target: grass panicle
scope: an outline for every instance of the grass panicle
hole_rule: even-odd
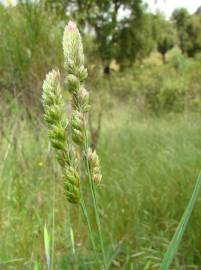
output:
[[[81,37],[78,29],[75,23],[70,21],[66,27],[64,32],[63,39],[64,65],[66,71],[65,86],[71,95],[71,105],[72,109],[70,121],[63,121],[66,117],[63,112],[63,105],[64,103],[60,83],[60,76],[59,71],[54,70],[47,74],[46,79],[43,84],[43,93],[42,97],[44,109],[44,118],[48,125],[48,133],[51,144],[56,150],[57,154],[57,158],[60,164],[62,169],[64,190],[68,201],[72,203],[78,203],[79,201],[85,219],[95,256],[97,265],[100,263],[97,255],[97,250],[92,228],[85,202],[84,193],[81,198],[80,178],[88,178],[94,212],[103,258],[104,269],[107,269],[106,259],[101,230],[100,218],[98,212],[97,201],[94,187],[94,183],[100,183],[102,177],[99,159],[95,151],[93,153],[89,145],[89,130],[87,118],[88,118],[88,112],[90,107],[89,102],[89,94],[84,86],[84,82],[87,77],[87,70],[84,66],[84,55]],[[79,168],[85,168],[85,172],[84,170]]]
[[[73,159],[72,155],[69,150],[69,146],[66,139],[67,129],[67,123],[63,119],[63,100],[61,92],[60,79],[60,75],[58,71],[53,70],[48,73],[45,80],[43,84],[43,93],[42,98],[44,109],[44,118],[48,125],[48,133],[51,144],[56,149],[57,153],[57,158],[62,168],[63,174],[64,191],[67,198],[69,202],[73,203],[77,203],[80,197],[79,184],[79,176],[77,173],[77,168],[71,165]]]

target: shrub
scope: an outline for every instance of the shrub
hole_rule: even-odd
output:
[[[30,108],[30,104],[38,105],[38,99],[40,95],[42,79],[50,66],[60,66],[62,54],[60,52],[61,46],[58,41],[61,36],[61,25],[58,24],[54,16],[45,11],[42,4],[28,2],[24,3],[20,3],[13,7],[0,8],[0,29],[1,37],[0,60],[0,87],[1,91],[8,91],[19,98],[27,108]]]
[[[182,54],[181,50],[177,47],[174,48],[168,53],[167,58],[167,62],[170,66],[174,67],[177,71],[185,72],[187,67],[188,62],[188,58],[183,54]]]

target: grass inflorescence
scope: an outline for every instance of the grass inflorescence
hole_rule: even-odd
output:
[[[84,56],[81,36],[75,23],[70,21],[65,29],[63,37],[64,65],[66,72],[65,85],[71,96],[71,109],[72,107],[71,117],[69,122],[63,112],[63,98],[61,93],[60,78],[59,72],[54,70],[47,74],[46,78],[43,84],[43,95],[44,117],[48,125],[48,133],[51,144],[57,150],[57,158],[62,168],[64,192],[68,201],[75,204],[80,203],[86,223],[97,263],[99,264],[96,245],[93,234],[92,227],[86,207],[85,200],[86,195],[81,190],[80,182],[83,181],[82,185],[86,185],[85,176],[88,180],[89,186],[95,218],[103,259],[104,269],[107,269],[107,264],[102,235],[100,219],[98,211],[97,204],[95,185],[100,183],[102,177],[99,159],[97,153],[89,147],[89,130],[87,120],[87,114],[89,110],[89,94],[84,87],[84,82],[87,77],[87,70],[84,66]]]

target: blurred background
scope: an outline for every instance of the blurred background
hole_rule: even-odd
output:
[[[64,26],[69,19],[75,19],[82,33],[88,67],[91,80],[89,89],[96,95],[109,98],[109,102],[124,100],[126,103],[129,99],[133,107],[137,108],[144,112],[158,113],[170,111],[182,111],[191,110],[195,111],[200,109],[200,76],[201,26],[201,10],[199,1],[166,1],[160,0],[156,1],[128,0],[122,1],[118,0],[110,1],[64,1],[40,1],[14,2],[10,0],[1,4],[0,9],[1,14],[0,27],[1,40],[0,61],[0,80],[1,102],[6,102],[14,98],[30,112],[40,109],[41,84],[47,71],[54,66],[62,70],[63,64],[61,41]]]
[[[0,2],[0,168],[0,269],[33,269],[36,263],[42,267],[45,265],[43,240],[43,227],[45,223],[51,231],[52,225],[52,218],[55,214],[55,269],[77,269],[72,249],[69,231],[72,225],[76,236],[75,243],[78,254],[79,269],[90,269],[86,262],[91,259],[86,236],[80,216],[75,209],[69,214],[70,208],[63,197],[59,171],[48,143],[47,132],[43,119],[43,113],[41,101],[42,84],[47,72],[54,68],[59,68],[64,75],[63,62],[62,37],[65,25],[70,19],[76,21],[82,35],[89,76],[85,87],[90,91],[92,106],[89,120],[92,143],[100,155],[103,174],[103,183],[99,193],[101,205],[100,213],[104,227],[104,239],[108,253],[111,258],[111,269],[158,269],[163,254],[183,212],[191,193],[201,166],[201,0],[145,0],[62,0],[16,1],[9,0]],[[200,229],[201,217],[199,200],[172,269],[201,269],[201,233]],[[68,92],[64,89],[66,105],[69,100]],[[71,214],[72,223],[68,222]]]

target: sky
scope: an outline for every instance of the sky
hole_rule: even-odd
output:
[[[172,12],[175,8],[184,7],[191,13],[194,13],[201,4],[201,0],[143,0],[144,2],[148,4],[148,10],[152,11],[150,12],[155,12],[158,10],[162,11],[167,18],[168,18],[171,16]],[[9,0],[0,0],[0,2],[7,3]],[[128,13],[122,10],[120,13],[122,18],[122,14],[126,13],[126,14]],[[10,0],[11,1],[16,4],[16,0]],[[155,3],[156,2],[158,3]]]
[[[199,6],[201,6],[201,0],[157,0],[157,4],[155,4],[155,0],[144,0],[144,2],[148,3],[149,10],[153,12],[157,11],[158,10],[162,11],[165,15],[166,17],[170,17],[172,13],[172,12],[175,8],[184,7],[191,13],[194,13]]]

